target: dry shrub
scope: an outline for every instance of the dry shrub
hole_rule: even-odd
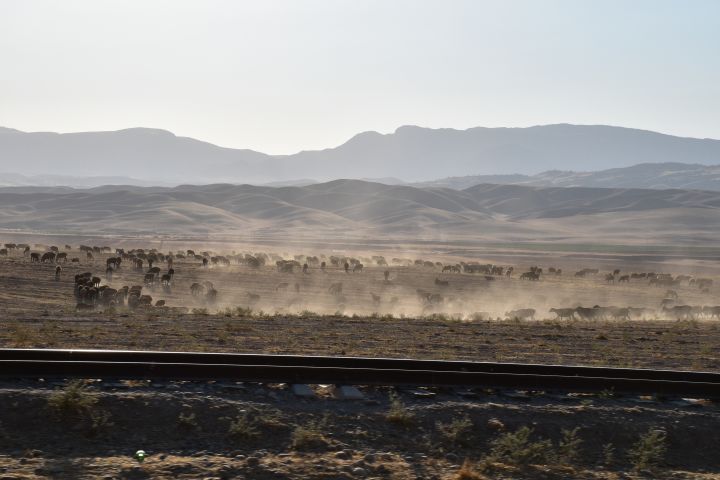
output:
[[[68,382],[63,389],[53,392],[48,399],[48,407],[54,412],[62,415],[86,413],[94,408],[98,400],[96,395],[88,392],[85,384],[82,380],[76,379]]]
[[[459,471],[455,474],[454,480],[486,480],[487,477],[473,469],[471,463],[467,460],[465,460]]]
[[[386,417],[389,422],[406,427],[412,425],[415,421],[415,416],[404,404],[396,393],[392,392],[390,396],[391,405]]]
[[[306,425],[300,425],[296,427],[292,434],[292,448],[296,450],[308,450],[321,449],[328,446],[329,442],[322,433],[322,428],[320,424],[311,422]]]

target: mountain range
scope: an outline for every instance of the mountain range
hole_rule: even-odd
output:
[[[257,238],[271,238],[275,241],[307,238],[321,243],[333,239],[440,240],[459,239],[476,241],[539,241],[617,244],[716,245],[720,227],[720,192],[672,189],[663,190],[480,184],[463,190],[383,184],[357,180],[338,180],[314,185],[281,187],[221,184],[195,186],[159,187],[107,186],[81,190],[64,187],[0,187],[0,230],[78,234],[164,235],[184,237],[222,237],[245,241]]]
[[[557,124],[524,128],[471,128],[466,130],[421,128],[416,126],[404,126],[389,134],[374,132],[360,133],[338,147],[315,151],[304,151],[291,155],[269,155],[251,150],[225,148],[158,129],[135,128],[117,131],[73,133],[24,132],[8,128],[0,128],[0,170],[26,176],[103,177],[121,177],[120,182],[127,183],[125,179],[138,179],[145,184],[209,183],[213,182],[250,183],[286,182],[301,179],[327,180],[341,178],[376,178],[393,177],[406,182],[431,181],[440,178],[474,175],[522,175],[534,177],[543,172],[552,172],[549,177],[564,176],[565,171],[584,172],[623,168],[639,164],[683,163],[699,166],[720,165],[720,140],[679,137],[641,130],[609,126]],[[512,177],[522,183],[551,182],[544,173],[540,178]],[[561,182],[571,184],[580,178],[579,174]]]
[[[484,183],[554,187],[579,187],[634,188],[661,189],[688,189],[720,191],[720,165],[707,165],[676,163],[646,163],[628,167],[603,170],[594,172],[548,171],[533,175],[476,175],[457,177],[450,177],[431,181],[414,183],[415,186],[454,188],[460,190]]]

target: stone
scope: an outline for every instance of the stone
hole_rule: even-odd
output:
[[[336,386],[333,392],[334,396],[339,399],[344,400],[364,400],[364,395],[357,388],[353,386],[342,385],[340,386]]]
[[[365,476],[367,475],[367,471],[363,468],[359,467],[355,467],[352,471],[352,474],[358,476]]]
[[[293,384],[291,387],[292,393],[297,396],[303,398],[315,398],[315,392],[306,384]]]
[[[259,459],[256,457],[248,457],[246,461],[246,464],[251,467],[255,467],[259,465]]]
[[[417,398],[432,398],[436,396],[436,394],[437,393],[426,390],[421,389],[417,389],[415,390],[411,390],[407,392]]]
[[[371,453],[369,453],[364,456],[363,460],[368,463],[374,463],[376,459],[375,460],[375,455]]]
[[[352,458],[352,454],[346,450],[342,450],[344,451],[340,451],[335,454],[335,458],[337,458],[343,460],[348,460]]]

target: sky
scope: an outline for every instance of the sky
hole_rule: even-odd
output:
[[[646,129],[683,136],[720,139],[720,1],[712,0],[468,0],[255,0],[153,0],[103,1],[99,0],[0,0],[0,125],[27,131],[93,131],[140,127],[160,128],[227,147],[248,148],[275,155],[337,146],[361,131],[374,130],[385,134],[407,124],[436,128],[517,127],[555,123],[606,124]]]

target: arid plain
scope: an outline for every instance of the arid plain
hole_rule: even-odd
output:
[[[719,275],[712,247],[692,248],[532,244],[517,245],[410,242],[306,241],[241,244],[227,241],[140,237],[82,237],[5,233],[3,243],[16,244],[0,257],[1,345],[5,347],[94,348],[281,353],[484,360],[560,364],[715,370],[720,363],[720,340],[716,311]],[[86,381],[80,384],[37,381],[2,384],[3,470],[21,478],[300,478],[626,478],[671,474],[676,478],[716,478],[714,441],[698,444],[685,434],[692,429],[708,440],[717,436],[718,414],[715,402],[613,395],[555,395],[543,392],[508,392],[488,390],[406,389],[360,387],[365,400],[354,403],[337,400],[328,386],[313,386],[316,399],[298,399],[283,385],[245,385],[232,382],[164,383]],[[634,453],[641,441],[663,450],[644,465]],[[141,466],[128,457],[140,445],[152,454]],[[123,287],[142,287],[135,301],[119,295]],[[75,279],[86,273],[97,293],[93,295]],[[55,250],[68,258],[42,261],[42,255]],[[541,270],[536,279],[522,279],[524,274]],[[159,273],[148,276],[150,258]],[[514,454],[503,453],[510,442]]]

